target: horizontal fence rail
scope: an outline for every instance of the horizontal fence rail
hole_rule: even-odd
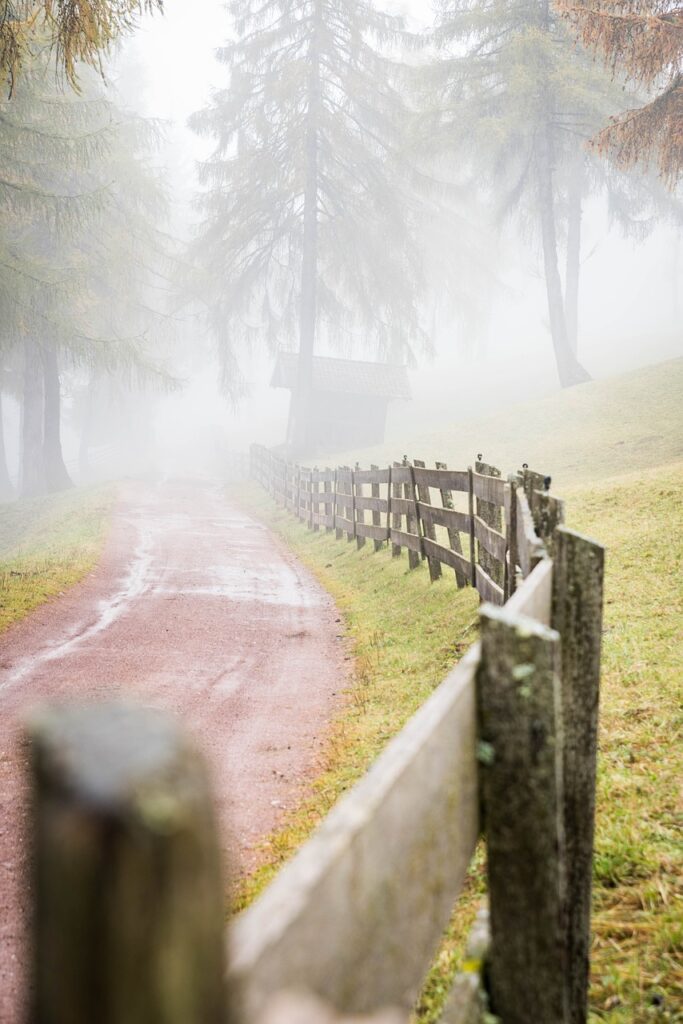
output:
[[[457,896],[479,831],[486,833],[490,919],[487,942],[488,993],[477,971],[457,977],[444,1020],[451,1024],[482,1022],[490,1009],[506,1024],[558,1024],[586,1024],[603,558],[603,548],[563,527],[565,504],[549,493],[551,478],[524,468],[507,478],[480,457],[465,471],[403,459],[386,468],[326,470],[338,539],[374,540],[376,551],[388,545],[394,558],[407,550],[411,570],[426,560],[432,581],[453,568],[458,586],[475,586],[481,598],[481,644],[476,644],[437,691],[259,901],[231,929],[232,979],[243,1019],[254,1020],[282,987],[305,988],[344,1012],[370,1013],[390,1004],[409,1013]],[[284,506],[288,502],[278,487],[284,460],[255,445],[251,450],[252,475]],[[287,465],[285,473],[300,481],[317,472]],[[477,779],[477,799],[472,798],[473,768]]]
[[[506,479],[480,456],[465,472],[403,459],[388,468],[304,468],[256,445],[251,449],[251,472],[279,504],[309,528],[398,556],[406,549],[411,570],[426,562],[432,581],[451,568],[458,587],[475,586],[482,597],[479,640],[252,906],[229,925],[227,946],[219,928],[223,895],[217,869],[218,850],[205,773],[185,739],[152,712],[109,708],[51,713],[35,721],[29,736],[32,768],[35,878],[33,1019],[78,1024],[105,1017],[112,1024],[220,1024],[346,1023],[350,1014],[407,1024],[462,887],[480,836],[486,836],[488,910],[481,913],[468,943],[465,971],[455,979],[441,1024],[586,1024],[604,550],[563,525],[565,504],[549,494],[550,479],[524,468]]]
[[[564,521],[564,504],[548,493],[551,478],[523,469],[505,482],[498,468],[478,460],[468,471],[448,470],[442,462],[430,469],[422,461],[404,459],[384,469],[341,468],[313,469],[289,462],[266,448],[254,445],[250,450],[251,474],[276,500],[314,530],[336,530],[337,539],[356,540],[358,548],[373,540],[376,550],[390,543],[394,558],[407,549],[411,570],[427,560],[432,581],[441,577],[443,565],[453,570],[459,586],[472,585],[484,600],[501,607],[514,592],[520,580],[527,577],[547,552],[554,528]]]

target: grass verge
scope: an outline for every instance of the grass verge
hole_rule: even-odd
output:
[[[595,874],[593,969],[590,1020],[625,1024],[683,1021],[680,957],[683,937],[678,782],[683,768],[680,743],[683,600],[680,584],[683,553],[683,465],[677,464],[567,492],[569,525],[598,539],[608,547]],[[457,592],[451,573],[432,586],[425,568],[408,574],[406,558],[394,562],[386,552],[375,555],[370,544],[361,550],[323,534],[310,533],[255,486],[239,493],[240,501],[279,534],[337,600],[356,654],[356,674],[345,709],[331,728],[324,767],[311,795],[266,844],[264,866],[240,887],[238,909],[248,904],[308,835],[340,795],[360,777],[391,736],[397,732],[476,637],[477,596],[470,590]],[[454,972],[458,969],[463,941],[483,889],[483,855],[479,852],[472,866],[470,877],[421,998],[417,1014],[427,1024],[438,1018]]]
[[[94,488],[80,489],[34,499],[27,499],[0,506],[0,632],[28,614],[36,607],[83,579],[97,563],[104,542],[116,492],[113,486],[101,486]]]

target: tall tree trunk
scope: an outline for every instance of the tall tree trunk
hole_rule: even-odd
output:
[[[536,161],[545,277],[550,325],[554,351],[561,387],[568,387],[589,380],[590,376],[573,353],[569,341],[559,268],[555,208],[551,128],[549,120],[539,130],[536,143]]]
[[[3,411],[2,393],[0,390],[0,502],[4,502],[12,500],[15,496],[15,492],[10,477],[7,462],[4,430]]]
[[[44,415],[43,456],[45,471],[45,480],[48,491],[55,492],[67,489],[73,486],[64,462],[61,439],[61,402],[60,383],[57,348],[54,342],[46,341],[42,346],[44,385]]]
[[[23,399],[22,403],[20,492],[22,497],[33,497],[45,493],[46,487],[43,453],[43,415],[44,411],[42,355],[40,345],[32,339],[27,339],[24,344]]]
[[[94,372],[90,375],[87,387],[83,416],[79,441],[79,481],[82,485],[90,480],[90,471],[89,452],[92,433],[94,401],[96,386],[96,381]]]
[[[581,257],[582,205],[585,172],[583,152],[579,151],[575,154],[569,178],[567,252],[565,298],[565,307],[567,330],[569,344],[574,357],[578,357],[578,311]]]
[[[319,170],[318,137],[321,92],[319,46],[319,34],[322,21],[322,9],[319,0],[315,7],[315,22],[310,57],[308,126],[306,140],[306,163],[300,319],[300,339],[296,390],[291,427],[291,439],[293,452],[298,455],[308,451],[313,440],[311,419],[313,386],[313,365],[317,317],[318,229],[318,184]]]

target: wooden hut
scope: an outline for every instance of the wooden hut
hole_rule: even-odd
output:
[[[378,444],[384,440],[388,405],[391,400],[411,398],[406,366],[319,356],[313,359],[313,386],[309,436],[313,439],[308,454],[329,453]],[[298,353],[281,352],[278,357],[271,383],[272,387],[290,389],[294,402],[297,380]]]

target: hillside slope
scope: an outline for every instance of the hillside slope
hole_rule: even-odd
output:
[[[431,463],[438,459],[457,469],[472,463],[478,453],[508,474],[526,462],[534,469],[552,474],[554,491],[683,459],[683,357],[620,376],[581,385],[533,402],[512,405],[494,416],[449,424],[439,429],[407,438],[396,432],[380,447],[344,453],[319,461],[333,464],[385,465],[404,455]]]

